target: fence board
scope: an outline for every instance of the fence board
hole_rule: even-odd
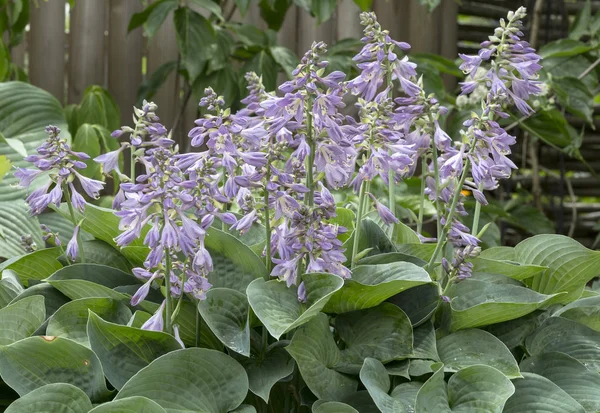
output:
[[[29,62],[29,78],[31,83],[48,91],[62,103],[64,102],[65,88],[65,44],[66,40],[65,27],[65,0],[55,0],[48,2],[42,2],[31,0],[30,11]]]
[[[135,1],[110,0],[109,29],[108,80],[108,89],[121,110],[121,124],[129,124],[131,120],[131,111],[136,99],[137,89],[142,80],[142,67],[143,45],[142,29],[138,28],[128,34],[127,27],[131,16],[142,9],[141,4]]]
[[[107,28],[108,2],[102,1],[81,1],[76,3],[71,11],[70,30],[69,73],[68,103],[79,103],[86,88],[90,85],[105,85],[105,58],[106,37],[105,32]]]

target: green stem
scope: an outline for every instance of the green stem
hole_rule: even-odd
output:
[[[434,168],[435,192],[435,204],[437,213],[436,220],[437,236],[439,240],[439,238],[442,230],[440,221],[441,217],[440,194],[440,187],[439,172],[438,157],[437,146],[436,148],[435,140],[433,140],[432,149],[432,158]],[[429,114],[428,116],[431,124],[433,130],[434,124],[433,117]]]
[[[135,170],[136,164],[134,152],[134,147],[130,145],[130,176],[131,182],[135,184],[136,175]]]
[[[396,216],[396,211],[395,204],[396,206],[395,193],[395,174],[391,167],[388,173],[388,206],[392,213]],[[388,98],[392,98],[393,94],[393,90],[392,69],[389,60],[386,60],[387,81],[388,93]],[[394,229],[393,223],[390,227],[390,237],[392,237]],[[388,153],[392,154],[391,149]]]
[[[481,208],[481,203],[478,201],[476,201],[473,223],[472,228],[472,232],[471,230],[472,235],[477,236],[478,231],[479,223]],[[481,183],[478,187],[478,190],[481,191],[482,187]]]
[[[63,185],[63,190],[65,194],[68,207],[73,224],[77,226],[78,224],[77,217],[76,219],[75,212],[71,200],[71,196],[70,191],[67,185]],[[85,257],[82,240],[81,239],[80,231],[78,231],[76,239],[78,246],[78,255],[80,258],[80,262],[83,263],[85,262]]]
[[[446,219],[446,223],[442,229],[442,231],[438,238],[436,248],[426,268],[430,271],[444,245],[445,244],[447,235],[452,225],[453,220],[456,207],[460,198],[462,188],[470,167],[470,160],[467,156],[463,169],[462,174],[456,187],[451,206]]]
[[[425,187],[427,168],[425,156],[422,156],[421,159],[422,166],[421,181],[420,196],[421,194],[419,212],[417,226],[417,233],[420,234],[422,233],[423,220],[424,216],[424,211]]]
[[[314,203],[314,184],[313,171],[315,155],[315,142],[313,134],[312,102],[309,98],[307,104],[308,109],[306,113],[307,121],[307,138],[310,149],[306,162],[307,162],[306,167],[307,174],[306,179],[306,185],[309,191],[307,195],[307,203],[309,207],[312,207]]]
[[[264,192],[264,204],[265,202],[264,211],[264,220],[266,236],[266,242],[265,249],[266,253],[265,258],[265,263],[267,270],[268,275],[270,275],[272,266],[271,238],[270,214],[269,211],[269,195],[268,191],[266,187],[270,179],[270,172],[269,165],[267,165],[267,171]]]
[[[196,305],[196,310],[195,331],[195,347],[199,347],[200,343],[201,333],[202,320],[200,314],[200,313],[197,308],[199,302],[197,302]]]
[[[361,223],[363,216],[364,201],[366,189],[366,185],[363,180],[360,187],[357,212],[356,220],[352,253],[351,264],[352,270],[356,264],[356,257],[358,253],[358,248],[361,229]]]
[[[171,269],[172,266],[170,252],[169,248],[165,248],[165,276],[164,274],[166,292],[165,293],[166,297],[165,298],[166,302],[165,311],[165,319],[166,333],[173,334],[171,317],[172,311],[171,283],[170,279]]]

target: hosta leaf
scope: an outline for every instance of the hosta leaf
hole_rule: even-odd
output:
[[[244,404],[233,410],[232,409],[231,413],[256,413],[256,410],[254,406]]]
[[[126,324],[131,317],[131,312],[127,306],[123,303],[109,298],[99,298],[93,297],[75,300],[65,304],[55,313],[50,317],[46,330],[46,335],[68,338],[90,348],[90,346],[87,334],[88,314],[90,310],[107,320],[120,324]]]
[[[507,401],[504,408],[503,413],[524,413],[529,412],[552,413],[586,413],[584,408],[566,392],[549,380],[536,374],[523,372],[523,379],[514,380],[515,392]]]
[[[282,348],[274,348],[263,356],[253,357],[246,360],[242,361],[248,375],[249,383],[249,390],[268,403],[270,393],[273,386],[280,380],[292,374],[294,370],[294,362],[288,353]]]
[[[89,264],[74,264],[63,268],[51,275],[46,281],[50,282],[55,281],[80,280],[84,280],[98,284],[109,288],[113,288],[125,285],[141,284],[139,280],[130,274],[115,268],[109,266],[96,264]]]
[[[62,253],[59,247],[54,248],[42,249],[19,257],[15,257],[0,264],[0,272],[6,270],[13,270],[25,286],[29,280],[41,280],[46,278],[63,267],[57,259]]]
[[[132,268],[131,263],[118,251],[103,241],[99,240],[90,240],[82,242],[85,255],[85,259],[86,263],[103,265],[118,269],[125,272],[129,272]]]
[[[600,336],[600,332],[593,330],[586,326],[573,321],[559,317],[549,317],[541,325],[526,341],[526,347],[528,352],[532,356],[555,351],[564,353],[576,359],[589,369],[600,373]]]
[[[357,410],[361,413],[380,413],[379,409],[377,408],[367,390],[361,390],[356,392],[345,398],[344,397],[343,403],[347,404]]]
[[[68,127],[61,104],[51,94],[44,90],[23,82],[3,82],[0,86],[0,136],[21,144],[28,154],[34,154],[36,149],[47,137],[44,130],[47,125],[56,125],[62,130],[61,137],[69,139]],[[14,186],[19,181],[12,174],[8,174],[0,185],[0,201],[5,202],[24,199],[27,189]],[[5,155],[12,164],[17,167],[31,167],[30,163],[24,161],[23,156],[8,145],[0,142],[0,155]],[[24,215],[23,225],[27,220],[36,221]],[[40,242],[38,246],[44,245]]]
[[[565,354],[557,352],[550,352],[525,359],[521,364],[521,370],[537,374],[548,379],[565,391],[579,403],[589,412],[596,412],[600,411],[600,375],[595,372],[589,370],[582,364],[575,359]]]
[[[166,413],[166,411],[157,403],[145,397],[134,396],[127,398],[117,400],[102,404],[89,411],[89,413]]]
[[[424,284],[404,291],[391,297],[387,300],[401,308],[409,318],[413,326],[419,326],[428,320],[436,310],[441,302],[439,288],[437,284]]]
[[[543,294],[551,294],[563,292],[568,293],[556,297],[553,303],[568,303],[579,298],[586,284],[592,279],[598,275],[598,268],[600,264],[600,252],[587,249],[574,239],[560,235],[538,235],[521,242],[515,248],[517,259],[520,263],[548,266],[548,270],[532,279],[531,288]]]
[[[449,379],[447,386],[444,380],[444,371],[442,367],[428,379],[418,392],[415,407],[415,412],[424,413],[474,412],[497,413],[502,412],[505,402],[514,392],[514,386],[506,376],[499,371],[491,367],[482,365],[475,365],[460,370]]]
[[[440,360],[437,348],[435,331],[433,323],[429,322],[413,329],[413,352],[410,358],[417,359],[426,359],[438,361]]]
[[[232,350],[248,357],[250,356],[250,342],[249,309],[248,301],[245,295],[235,290],[224,288],[211,288],[206,294],[206,299],[198,302],[198,309],[203,319],[211,330],[221,341],[226,346]]]
[[[343,288],[332,296],[325,308],[325,312],[341,313],[374,307],[396,294],[415,286],[426,284],[431,282],[429,275],[424,269],[414,264],[406,262],[394,262],[389,264],[369,265],[358,265],[353,271],[352,278],[345,281]]]
[[[331,401],[340,401],[356,391],[357,385],[356,379],[338,372],[333,369],[341,361],[341,355],[329,328],[328,318],[325,314],[321,313],[307,323],[301,326],[295,333],[290,344],[286,349],[297,362],[302,377],[311,391],[320,399]]]
[[[171,352],[155,360],[129,380],[117,395],[116,400],[134,396],[143,396],[155,401],[169,412],[194,413],[224,413],[235,409],[242,403],[248,390],[248,379],[242,366],[229,356],[219,351],[195,348],[190,348]]]
[[[450,319],[450,327],[452,331],[488,325],[518,318],[532,312],[546,303],[554,296],[541,294],[524,287],[506,284],[495,284],[472,279],[463,281],[453,286],[448,294],[451,299],[450,306],[451,310]]]
[[[72,300],[95,297],[109,298],[120,301],[126,301],[129,297],[126,295],[104,286],[90,281],[74,279],[68,280],[50,280],[47,282],[59,291]]]
[[[358,252],[370,249],[367,256],[372,256],[384,253],[395,252],[396,249],[382,228],[377,223],[370,219],[363,219],[361,222],[361,226],[360,237],[358,245]],[[349,239],[343,243],[348,263],[350,262],[353,249],[354,237],[357,231],[354,231]]]
[[[176,323],[179,327],[180,338],[186,346],[196,346],[196,321],[199,316],[197,304],[190,301],[183,301],[178,316],[177,314]],[[200,329],[200,336],[199,345],[202,347],[218,350],[222,350],[223,346],[220,340],[214,335],[210,329],[205,327]],[[146,316],[150,317],[150,313]],[[141,327],[142,323],[137,327]],[[200,317],[201,323],[203,322]]]
[[[400,223],[395,224],[393,228],[393,232],[392,239],[396,244],[421,244],[421,241],[419,237],[416,232],[402,222],[398,222]]]
[[[70,384],[64,383],[48,384],[32,391],[14,402],[5,411],[5,413],[87,413],[92,409],[92,405],[87,395],[80,389]]]
[[[0,279],[0,308],[2,308],[9,304],[11,301],[24,291],[24,289],[21,284],[18,278],[14,272],[10,270],[6,270],[1,273],[2,279]]]
[[[393,399],[401,400],[407,407],[407,412],[414,412],[418,392],[424,383],[421,382],[413,381],[411,382],[403,383],[395,387],[392,391],[390,395]]]
[[[306,303],[299,302],[296,287],[288,288],[285,283],[277,280],[266,281],[259,279],[252,282],[248,287],[247,292],[248,300],[254,312],[272,336],[278,339],[286,332],[305,323],[318,314],[323,308],[332,295],[342,287],[344,281],[339,277],[331,274],[321,273],[310,273],[302,276],[307,294]]]
[[[62,245],[67,245],[72,236],[75,226],[71,221],[60,214],[56,212],[45,212],[38,216],[39,223],[47,226],[51,229],[53,233],[57,233]],[[92,235],[83,230],[80,230],[79,234],[83,242],[95,239]],[[87,250],[86,252],[86,259],[87,257]]]
[[[5,307],[0,310],[0,345],[8,345],[32,335],[36,330],[45,321],[45,313],[44,300],[43,296],[37,295],[25,298]]]
[[[205,245],[211,255],[213,261],[214,269],[208,276],[210,283],[216,288],[230,288],[246,294],[246,289],[251,282],[259,278],[267,278],[268,274],[264,263],[249,247],[233,236],[224,232],[211,227],[207,232],[205,240]]]
[[[40,283],[28,288],[16,297],[13,300],[10,304],[12,304],[32,296],[40,295],[44,297],[45,315],[48,317],[55,313],[58,309],[68,302],[69,302],[69,298],[56,289],[52,286],[46,283]]]
[[[384,253],[364,258],[358,261],[358,265],[367,265],[386,264],[390,263],[403,261],[412,263],[417,265],[421,267],[425,266],[427,262],[419,258],[409,255],[403,253],[395,252],[391,252],[387,253]]]
[[[96,353],[102,364],[107,378],[115,388],[121,389],[126,382],[140,370],[150,364],[153,360],[162,355],[181,348],[181,346],[173,336],[162,332],[143,330],[136,328],[115,324],[104,320],[90,311],[87,326],[87,332],[92,350]]]
[[[312,408],[312,413],[360,413],[356,409],[346,404],[339,402],[323,402],[317,401]]]
[[[104,376],[100,362],[95,354],[89,349],[71,340],[57,337],[45,336],[36,336],[24,339],[4,347],[0,347],[0,375],[5,382],[22,396],[42,386],[52,383],[65,383],[72,384],[84,391],[93,402],[101,401],[108,396],[109,392],[106,386]]]
[[[521,378],[517,362],[506,346],[498,339],[491,334],[485,331],[477,329],[468,329],[459,331],[439,339],[437,343],[437,348],[441,362],[445,364],[445,371],[456,372],[463,368],[474,365],[485,365],[493,367],[505,374],[509,378]]]
[[[366,358],[360,372],[360,377],[361,381],[373,399],[379,410],[383,413],[410,413],[409,406],[405,401],[393,398],[388,394],[391,383],[387,372],[384,366],[378,360],[370,358]]]
[[[345,347],[342,351],[342,370],[339,366],[337,370],[352,373],[357,373],[363,365],[363,361],[367,358],[373,358],[384,363],[405,358],[413,352],[413,341],[412,328],[409,320],[402,310],[390,303],[383,303],[376,307],[364,310],[347,313],[337,316],[335,323],[337,332],[341,340],[345,343]]]
[[[30,215],[29,208],[26,203],[19,199],[11,200],[13,201],[2,202],[0,197],[0,258],[7,259],[27,254],[21,242],[21,237],[30,235],[34,244],[39,248],[44,248],[44,243],[37,218]],[[2,192],[3,184],[13,173],[9,173],[4,181],[0,180],[0,193]],[[2,145],[0,142],[0,154],[2,151]],[[13,187],[10,191],[14,191]]]
[[[511,350],[522,345],[527,337],[536,330],[539,325],[549,314],[538,310],[519,318],[500,323],[494,324],[486,327],[486,331],[490,332],[504,343]]]
[[[482,273],[499,274],[517,280],[524,280],[543,273],[548,267],[535,265],[526,265],[508,261],[495,260],[479,257],[470,260],[473,265],[473,271]]]
[[[431,259],[436,246],[435,244],[423,244],[410,243],[406,244],[402,244],[396,245],[397,252],[413,256],[427,262]]]
[[[553,315],[558,316],[572,320],[585,325],[597,331],[600,331],[600,296],[596,296],[594,297],[583,298],[569,304],[555,312]]]

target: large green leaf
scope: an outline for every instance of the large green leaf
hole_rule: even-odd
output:
[[[542,58],[571,56],[588,52],[598,46],[592,46],[577,40],[567,39],[560,39],[549,43],[540,48],[539,53]]]
[[[504,408],[503,413],[527,413],[531,412],[550,413],[586,413],[585,409],[574,399],[567,393],[551,381],[543,377],[536,374],[523,372],[524,379],[515,380],[514,384],[515,388],[515,392],[507,401]]]
[[[45,321],[45,313],[44,300],[43,296],[37,295],[25,298],[5,307],[0,310],[0,345],[8,345],[32,335],[36,330]]]
[[[7,270],[1,273],[0,286],[0,308],[2,308],[9,304],[11,301],[24,291],[24,289],[21,284],[18,278],[14,272],[10,270]]]
[[[174,14],[174,21],[178,46],[180,51],[183,67],[187,70],[190,84],[194,81],[203,70],[207,60],[209,60],[213,48],[216,44],[215,32],[210,22],[200,14],[186,7],[181,7],[176,10]]]
[[[57,337],[45,336],[37,336],[24,339],[4,347],[0,347],[0,375],[5,382],[22,396],[42,386],[52,383],[65,383],[72,384],[85,392],[92,401],[97,402],[102,400],[108,396],[109,392],[106,386],[104,376],[100,362],[95,354],[89,349],[71,340]]]
[[[96,85],[92,85],[87,88],[84,93],[81,104],[76,108],[76,118],[78,130],[73,142],[73,146],[77,144],[77,140],[80,135],[80,130],[84,127],[84,132],[86,141],[95,139],[98,144],[97,148],[92,142],[93,149],[100,149],[99,144],[100,136],[95,134],[96,131],[93,125],[98,125],[112,131],[120,128],[120,112],[118,106],[108,91],[100,86]],[[82,148],[86,148],[85,144]]]
[[[160,356],[181,348],[181,346],[173,336],[162,332],[144,330],[113,323],[104,320],[90,311],[87,326],[87,332],[91,348],[97,355],[104,369],[106,377],[115,388],[121,389],[130,378],[143,368],[147,366],[155,359]]]
[[[565,391],[579,403],[589,412],[596,412],[600,411],[600,376],[598,373],[591,371],[575,359],[565,354],[557,352],[551,352],[525,359],[521,364],[522,371],[534,373],[545,377]]]
[[[96,130],[90,123],[83,123],[78,128],[73,141],[73,150],[85,153],[91,157],[85,162],[87,166],[81,172],[81,174],[87,177],[95,179],[101,178],[100,164],[94,161],[94,158],[98,157],[101,153],[100,137],[97,135]]]
[[[272,90],[276,89],[277,83],[277,75],[278,71],[277,64],[273,57],[265,50],[261,50],[254,55],[241,69],[243,73],[254,72],[261,76],[266,90]]]
[[[196,321],[200,316],[198,310],[197,304],[190,301],[183,301],[181,305],[180,310],[175,322],[179,327],[180,338],[186,346],[196,346]],[[199,345],[202,347],[218,350],[222,350],[223,346],[220,340],[214,335],[210,329],[205,327],[200,329],[200,336]],[[137,327],[141,327],[142,323]],[[151,316],[148,313],[148,318]],[[201,323],[203,322],[200,317]]]
[[[411,288],[391,297],[387,300],[401,308],[409,318],[414,326],[418,326],[427,321],[433,315],[441,301],[438,284],[433,283],[431,284],[426,284]]]
[[[51,276],[45,280],[49,282],[56,281],[83,280],[98,284],[108,288],[114,288],[125,285],[140,285],[140,281],[132,275],[116,268],[104,265],[96,264],[87,264],[75,264],[62,268],[51,275]]]
[[[80,389],[70,384],[64,383],[55,383],[46,385],[34,390],[17,400],[8,407],[5,413],[87,413],[92,409],[92,405],[87,395]]]
[[[317,401],[312,408],[312,413],[360,413],[356,409],[346,404],[339,402],[323,402]]]
[[[552,302],[568,303],[580,297],[585,285],[592,279],[598,275],[598,267],[600,263],[600,252],[587,249],[574,239],[560,235],[538,235],[525,240],[518,244],[515,248],[517,260],[522,263],[546,266],[550,268],[547,271],[533,278],[531,286],[534,290],[544,294],[551,294],[563,292],[568,293],[556,297]]]
[[[264,263],[249,247],[233,236],[224,232],[211,227],[207,232],[205,240],[205,245],[211,255],[214,267],[214,271],[207,276],[214,288],[230,288],[245,293],[248,286],[252,281],[258,278],[267,278],[268,274]]]
[[[232,350],[248,357],[250,356],[250,341],[249,308],[248,301],[245,295],[235,290],[224,288],[211,288],[206,294],[206,299],[198,302],[198,309],[203,319],[216,336],[220,339],[223,344]]]
[[[341,313],[373,307],[378,305],[392,296],[412,287],[432,282],[427,272],[422,268],[414,264],[406,262],[394,262],[389,264],[369,265],[359,265],[353,270],[352,279],[346,280],[343,288],[332,296],[325,308],[325,312]]]
[[[549,316],[549,314],[539,310],[537,310],[522,317],[504,322],[491,325],[486,327],[486,331],[490,332],[504,343],[511,350],[524,344],[524,342],[527,336],[534,332],[542,321]]]
[[[127,398],[117,400],[102,404],[89,411],[89,413],[166,413],[166,411],[157,403],[145,397],[134,396]]]
[[[333,369],[341,360],[341,353],[336,344],[329,328],[328,318],[325,314],[321,313],[307,323],[301,326],[295,333],[287,350],[297,362],[302,377],[311,391],[320,399],[331,401],[340,401],[356,391],[357,383],[353,377],[337,372]]]
[[[541,325],[526,341],[526,347],[529,354],[536,355],[555,351],[564,353],[576,359],[589,369],[600,373],[600,336],[600,332],[593,330],[586,326],[573,321],[559,317],[549,317]]]
[[[241,361],[247,372],[249,381],[249,390],[268,403],[270,393],[273,386],[280,380],[292,374],[294,370],[295,363],[288,353],[282,347],[275,347],[264,355],[260,354],[254,357]]]
[[[298,292],[295,286],[288,288],[285,283],[278,280],[264,281],[264,279],[257,279],[248,286],[247,292],[248,300],[254,312],[272,336],[278,339],[285,333],[305,323],[318,314],[323,308],[334,293],[342,288],[343,280],[335,275],[324,273],[310,273],[302,276],[306,290],[306,303],[301,303],[298,299]]]
[[[435,329],[431,321],[413,329],[413,352],[410,358],[413,359],[425,359],[438,361],[440,360],[437,348]]]
[[[338,316],[335,322],[336,330],[341,340],[345,343],[345,347],[342,351],[342,364],[336,369],[350,373],[358,373],[363,365],[365,358],[373,358],[384,363],[405,358],[411,355],[413,351],[413,335],[410,321],[404,312],[399,308],[389,303],[383,303],[376,307],[358,311],[346,313]]]
[[[10,304],[12,304],[32,296],[40,295],[44,297],[45,313],[47,318],[53,314],[61,307],[69,301],[69,298],[49,284],[45,283],[39,283],[28,288],[12,300]]]
[[[387,371],[381,362],[372,358],[366,358],[360,372],[360,377],[361,381],[373,399],[379,410],[383,413],[410,413],[409,406],[404,400],[394,398],[388,395],[391,383]]]
[[[485,331],[477,329],[468,329],[459,331],[442,338],[437,342],[437,348],[440,359],[445,365],[445,371],[456,372],[463,368],[474,365],[486,365],[495,368],[503,373],[509,378],[517,378],[521,377],[517,362],[506,346],[498,339],[491,334]]]
[[[452,287],[447,295],[451,298],[450,307],[450,320],[449,325],[452,331],[488,325],[518,318],[532,312],[546,303],[554,296],[541,294],[527,288],[508,284],[495,284],[473,279],[458,282]]]
[[[5,82],[0,84],[0,136],[12,143],[19,144],[29,154],[34,153],[36,148],[47,138],[45,127],[51,124],[59,127],[62,131],[61,136],[69,140],[67,123],[60,103],[49,93],[32,85],[21,82]],[[23,188],[13,187],[19,181],[10,173],[4,179],[0,185],[0,201],[5,202],[24,198],[27,190]],[[15,167],[28,167],[32,165],[23,160],[23,156],[10,146],[6,144],[0,143],[0,155],[5,155]]]
[[[85,254],[85,262],[91,264],[97,264],[112,267],[128,273],[132,268],[131,263],[118,251],[103,241],[99,240],[89,240],[83,242],[83,247]]]
[[[17,275],[22,283],[27,285],[29,280],[43,280],[63,267],[57,259],[62,253],[59,247],[43,249],[22,256],[12,258],[0,264],[0,271],[11,270]]]
[[[403,383],[395,387],[390,394],[392,398],[403,401],[407,406],[407,410],[410,412],[414,412],[418,392],[424,383],[416,381],[409,382]]]
[[[553,77],[551,85],[560,104],[570,113],[585,120],[592,124],[593,108],[594,104],[593,100],[594,96],[588,88],[582,81],[575,77]]]
[[[25,202],[16,199],[9,202],[0,202],[0,258],[8,259],[25,254],[26,252],[21,242],[21,236],[31,236],[34,244],[39,248],[44,248],[44,243],[37,218],[29,215],[29,208]],[[0,193],[2,190],[2,185],[0,182]],[[2,147],[0,146],[0,152]]]
[[[358,252],[369,250],[366,256],[371,256],[383,253],[395,252],[396,248],[384,231],[377,223],[370,219],[363,219],[361,222],[361,226],[360,237],[358,245]],[[344,242],[345,253],[348,262],[350,262],[353,249],[354,237],[357,231],[354,231],[349,239]]]
[[[543,272],[549,268],[543,266],[531,265],[525,265],[514,262],[495,260],[479,257],[471,260],[474,272],[486,273],[503,275],[510,278],[518,280],[524,280],[543,273]]]
[[[195,348],[173,351],[155,360],[129,380],[117,395],[116,400],[134,396],[143,396],[155,401],[169,412],[194,413],[222,413],[231,411],[238,407],[244,399],[248,390],[248,380],[244,369],[234,359],[219,351]]]
[[[600,296],[596,296],[594,297],[582,298],[571,303],[560,309],[553,314],[554,316],[558,316],[572,320],[585,325],[595,330],[600,332]]]
[[[144,25],[144,31],[150,40],[158,30],[171,11],[175,10],[179,6],[175,0],[158,0],[147,7],[141,12],[133,14],[128,26],[128,32],[129,32],[140,26]]]
[[[89,340],[87,334],[88,314],[90,310],[107,320],[120,324],[126,324],[131,317],[131,312],[127,306],[122,302],[107,298],[97,298],[94,297],[75,300],[64,305],[55,313],[49,318],[46,330],[46,335],[68,338],[90,348]]]
[[[84,298],[98,297],[105,298],[109,298],[120,301],[125,301],[129,299],[129,296],[99,284],[85,280],[72,279],[70,280],[50,280],[48,283],[66,296],[72,300],[76,300]],[[140,306],[145,303],[143,301]]]
[[[418,392],[415,408],[415,412],[424,413],[472,412],[491,413],[502,413],[505,402],[514,392],[515,388],[506,376],[492,367],[481,365],[474,365],[460,370],[449,379],[447,386],[444,380],[444,371],[442,367],[428,379]]]

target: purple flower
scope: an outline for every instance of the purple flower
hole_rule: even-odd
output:
[[[369,195],[374,203],[377,212],[383,221],[386,225],[390,225],[399,223],[399,220],[395,216],[390,209],[377,200],[377,198],[370,193],[367,195]]]
[[[118,173],[120,173],[119,166],[119,161],[120,155],[123,150],[126,146],[123,146],[117,150],[103,154],[93,159],[102,165],[103,173],[107,174],[114,170]]]
[[[71,260],[75,260],[78,255],[79,250],[78,249],[78,240],[77,240],[80,228],[78,224],[74,229],[73,234],[70,240],[67,245],[66,250],[66,254]]]
[[[164,326],[163,313],[165,305],[165,301],[159,306],[159,307],[153,316],[148,319],[140,328],[144,330],[157,331],[164,331]]]

